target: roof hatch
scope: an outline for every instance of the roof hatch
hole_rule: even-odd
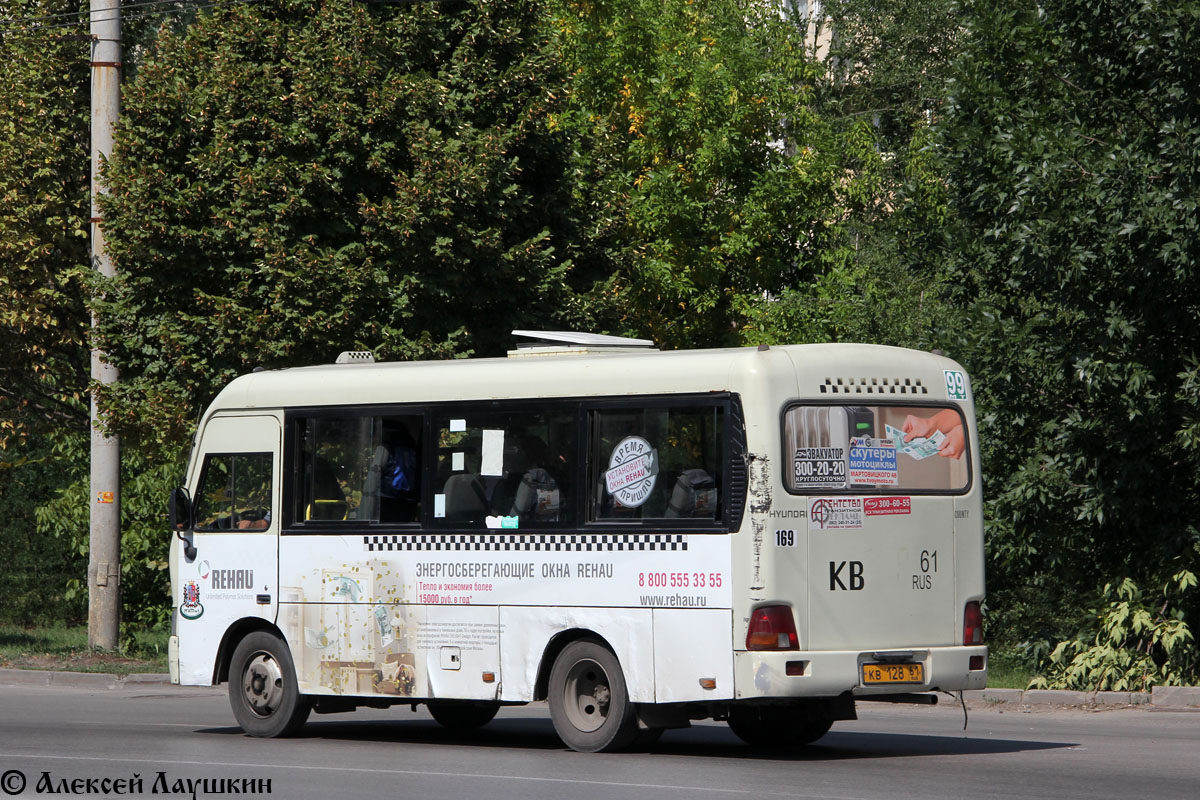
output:
[[[573,331],[543,331],[513,330],[511,334],[527,341],[518,341],[516,350],[507,352],[509,357],[520,357],[546,355],[587,354],[622,352],[644,352],[657,350],[653,342],[649,340]]]

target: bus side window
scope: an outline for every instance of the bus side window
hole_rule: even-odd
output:
[[[410,523],[419,521],[421,471],[420,442],[422,427],[422,418],[418,416],[404,417],[383,417],[378,420],[378,441],[375,445],[363,492],[362,512],[359,518],[384,523]]]
[[[590,428],[592,434],[590,469],[592,493],[588,521],[721,520],[723,512],[721,491],[725,458],[724,407],[687,405],[593,410]]]
[[[300,484],[295,512],[298,521],[365,523],[411,523],[419,521],[420,501],[420,443],[423,419],[419,414],[387,416],[319,416],[297,421]]]
[[[434,523],[473,528],[490,527],[501,530],[569,524],[574,522],[572,480],[576,454],[576,419],[574,408],[550,413],[518,411],[468,410],[442,416],[437,421],[438,439]]]
[[[245,453],[241,454],[211,454],[206,457],[195,506],[196,530],[265,530],[270,523],[272,480],[272,457],[270,453]]]

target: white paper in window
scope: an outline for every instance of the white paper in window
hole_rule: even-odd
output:
[[[501,476],[503,472],[504,438],[504,429],[483,429],[482,435],[481,474],[487,476]]]
[[[452,461],[452,471],[459,472],[464,471],[465,467],[465,454],[462,452],[453,452],[451,457]]]
[[[462,432],[466,430],[466,419],[451,419],[449,422],[449,432]]]
[[[445,518],[446,495],[438,493],[434,495],[434,518]]]

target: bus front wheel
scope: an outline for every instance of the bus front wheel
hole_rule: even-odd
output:
[[[287,644],[277,636],[264,631],[255,631],[244,637],[234,651],[229,667],[229,696],[234,715],[240,727],[250,736],[269,738],[289,736],[295,733],[306,721],[311,708],[311,701],[299,693],[293,662]]]
[[[549,679],[549,705],[555,730],[568,747],[579,752],[609,752],[626,748],[634,742],[638,734],[637,716],[629,700],[621,666],[613,652],[597,641],[584,639],[569,643],[556,658]]]

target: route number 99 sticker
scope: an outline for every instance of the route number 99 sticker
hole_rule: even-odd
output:
[[[961,400],[967,400],[967,388],[966,377],[963,372],[954,370],[944,370],[947,394],[950,399]]]

